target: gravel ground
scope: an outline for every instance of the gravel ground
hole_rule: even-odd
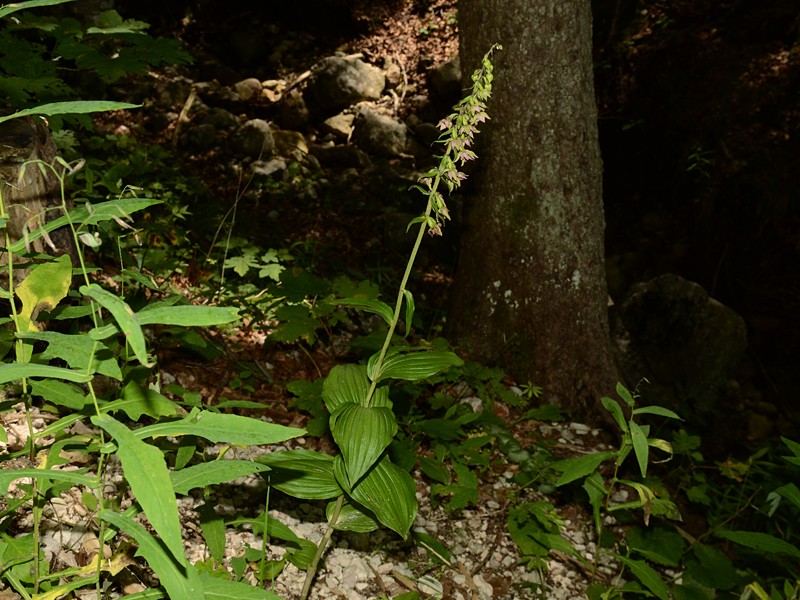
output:
[[[528,491],[513,496],[513,467],[481,485],[479,504],[467,510],[450,512],[431,504],[428,488],[420,473],[416,473],[420,511],[413,530],[439,539],[453,554],[447,563],[433,559],[421,546],[403,542],[392,532],[381,530],[369,534],[335,533],[316,578],[311,597],[321,599],[368,600],[418,590],[423,598],[470,600],[541,598],[556,600],[584,598],[589,575],[585,566],[571,557],[553,552],[544,569],[529,570],[519,561],[519,553],[506,528],[508,497],[516,497],[519,503],[547,499]],[[92,513],[83,503],[80,491],[74,488],[46,505],[40,535],[48,559],[58,567],[86,565],[86,556],[96,551],[98,544],[90,519]],[[318,543],[326,529],[322,504],[297,502],[275,491],[270,498],[270,515],[291,528],[300,537]],[[252,475],[216,489],[211,497],[219,514],[227,516],[256,516],[263,505],[267,486],[263,479]],[[564,506],[559,510],[564,523],[563,534],[589,562],[594,560],[596,549],[590,515],[580,506]],[[187,555],[192,563],[208,558],[196,509],[205,502],[202,493],[179,498]],[[539,423],[540,431],[577,453],[602,447],[595,431],[576,423]],[[289,562],[274,584],[274,592],[288,600],[298,597],[305,575]],[[261,549],[261,539],[247,530],[227,530],[226,565],[248,547]],[[3,416],[10,437],[8,450],[19,449],[25,442],[27,428],[22,404]],[[123,476],[112,456],[106,493],[121,500],[122,510],[131,503],[124,494]],[[19,509],[9,530],[22,533],[32,530],[30,510]],[[147,587],[147,576],[131,561],[131,573],[136,574],[123,590],[128,594]],[[256,447],[229,451],[225,458],[252,458],[268,450]],[[617,569],[601,555],[599,574],[610,581]],[[284,552],[283,546],[269,545],[268,558],[280,558]],[[34,415],[34,428],[43,429],[50,415]],[[7,462],[4,469],[26,467],[24,459]],[[20,480],[12,484],[8,498],[17,493]],[[220,449],[210,446],[206,451],[212,458]],[[71,455],[73,466],[92,466],[77,463],[79,455]],[[292,442],[301,446],[307,441],[301,438]]]

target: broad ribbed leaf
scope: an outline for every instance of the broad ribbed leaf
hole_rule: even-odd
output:
[[[418,508],[415,482],[409,474],[395,465],[385,455],[348,494],[352,499],[372,512],[380,523],[398,533],[401,537],[405,538],[416,516]],[[341,486],[347,487],[347,475],[342,457],[338,455],[334,460],[334,473]]]
[[[148,361],[145,338],[139,322],[136,316],[128,305],[118,297],[95,284],[81,286],[80,292],[94,300],[112,314],[120,329],[125,335],[128,342],[138,361],[145,366],[152,366]]]
[[[370,383],[366,375],[366,370],[364,366],[348,364],[333,366],[323,385],[322,397],[329,411],[332,415],[339,407],[345,404],[364,404]]]
[[[176,598],[186,599],[203,598],[203,585],[194,566],[188,563],[184,556],[178,557],[170,556],[156,538],[147,531],[144,526],[125,515],[104,509],[99,512],[100,518],[133,537],[138,546],[137,555],[144,557],[148,565],[158,577],[161,584],[165,589],[169,598]]]
[[[268,471],[269,467],[250,460],[218,460],[213,462],[197,464],[177,471],[170,472],[173,489],[176,493],[184,495],[194,488],[200,488],[225,482],[257,472]]]
[[[342,453],[345,462],[349,485],[354,485],[370,468],[378,459],[383,451],[391,442],[397,431],[397,424],[392,409],[380,407],[364,407],[357,404],[344,404],[330,417],[330,428],[333,436]]]
[[[393,318],[393,311],[390,306],[384,302],[377,300],[372,300],[360,298],[344,298],[336,301],[336,304],[358,309],[381,316],[388,325],[391,325]]]
[[[377,529],[381,526],[370,513],[363,507],[357,507],[347,501],[341,508],[337,521],[333,527],[335,530],[346,531],[351,531],[361,533],[368,533]],[[332,501],[326,506],[326,518],[330,522],[336,502]]]
[[[127,427],[109,415],[100,415],[91,418],[92,423],[102,428],[115,438],[117,445],[117,454],[123,467],[124,474],[136,499],[141,506],[151,524],[178,562],[185,562],[180,521],[175,494],[172,490],[172,484],[162,451],[136,437]]]
[[[372,356],[368,363],[368,375],[370,379],[377,382],[389,378],[401,379],[409,381],[414,381],[425,379],[451,367],[463,364],[462,360],[454,353],[442,351],[427,351],[423,350],[410,353],[398,353],[385,357],[382,366],[378,367],[377,362],[377,355]]]
[[[274,452],[257,457],[255,461],[269,466],[272,470],[267,477],[269,485],[295,498],[320,500],[334,498],[340,495],[342,491],[333,474],[333,457],[325,454],[303,449]]]
[[[610,458],[614,457],[616,453],[612,451],[608,451],[559,461],[553,463],[552,468],[563,473],[556,483],[557,486],[561,486],[586,476],[594,472],[601,463]]]

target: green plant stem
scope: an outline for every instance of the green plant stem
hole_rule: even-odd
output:
[[[317,550],[308,569],[303,588],[300,596],[300,600],[307,600],[319,562],[333,533],[335,524],[338,520],[345,498],[343,493],[337,499],[328,527],[322,539],[318,545]]]
[[[399,321],[405,291],[414,263],[425,233],[428,227],[427,220],[431,213],[432,209],[431,195],[435,193],[439,184],[440,178],[438,174],[431,188],[429,193],[427,205],[423,215],[426,218],[421,222],[418,233],[403,275],[398,292],[392,320],[377,361],[376,362],[376,372],[380,372],[386,354],[391,343],[394,332]],[[374,379],[371,383],[366,396],[365,406],[369,408],[377,383]]]

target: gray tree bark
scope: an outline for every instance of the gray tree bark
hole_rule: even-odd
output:
[[[599,151],[592,66],[591,0],[460,0],[461,65],[466,79],[479,64],[480,58],[493,43],[502,43],[504,50],[495,54],[495,80],[487,111],[491,118],[477,138],[479,160],[465,194],[459,262],[448,319],[451,337],[468,357],[503,366],[515,379],[544,387],[546,400],[588,417],[602,395],[612,394],[617,375],[609,336],[604,258],[604,220],[601,183],[602,164]]]

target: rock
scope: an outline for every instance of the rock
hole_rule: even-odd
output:
[[[340,140],[347,140],[350,136],[353,130],[353,125],[356,115],[340,113],[325,120],[320,126],[321,133],[329,134]]]
[[[379,99],[385,85],[385,76],[380,69],[355,58],[332,56],[324,59],[319,63],[310,79],[304,95],[308,104],[320,119],[337,113],[347,107],[360,101]]]
[[[274,148],[274,140],[272,136],[271,130],[267,122],[260,119],[253,119],[246,122],[231,138],[231,149],[234,154],[258,160],[271,155]]]
[[[239,118],[229,111],[218,107],[211,107],[201,122],[204,124],[208,124],[219,130],[228,130],[235,129],[241,126],[241,122]]]
[[[217,128],[213,125],[209,123],[201,123],[194,126],[190,126],[186,132],[181,138],[182,145],[186,147],[191,151],[203,152],[212,148],[216,144]]]
[[[645,376],[652,384],[644,389],[645,396],[659,396],[668,404],[677,404],[676,390],[680,390],[680,399],[693,401],[693,409],[704,415],[712,410],[719,399],[723,388],[738,366],[747,346],[745,321],[734,311],[711,298],[701,286],[675,275],[667,274],[634,286],[618,307],[613,319],[621,367],[629,382],[634,384]]]
[[[317,158],[320,164],[325,167],[346,168],[356,168],[361,169],[370,165],[369,157],[362,151],[354,146],[350,145],[323,146],[319,145],[315,145],[309,149],[312,155]]]
[[[298,89],[292,89],[288,93],[283,95],[279,110],[279,121],[283,128],[293,130],[305,130],[309,124],[310,116],[302,94]]]
[[[402,68],[390,57],[386,57],[384,60],[384,69],[387,87],[394,89],[396,89],[405,84],[405,82]]]
[[[449,60],[435,67],[430,74],[430,79],[431,89],[438,103],[447,105],[448,107],[457,102],[461,97],[461,76],[460,57],[457,55]]]
[[[241,100],[246,101],[257,99],[261,96],[262,90],[262,86],[260,80],[256,78],[248,78],[234,84],[234,90],[238,95]]]
[[[406,148],[406,126],[390,117],[382,115],[369,109],[362,109],[354,125],[353,140],[361,149],[370,154],[382,157],[390,158],[404,153]]]
[[[301,133],[295,131],[283,130],[274,130],[272,134],[274,141],[274,152],[283,157],[301,160],[309,151],[305,138]]]
[[[414,128],[414,134],[417,138],[418,142],[427,148],[433,149],[436,141],[442,135],[442,131],[437,126],[432,123],[421,123]]]
[[[286,162],[282,159],[272,159],[268,161],[254,161],[250,166],[253,175],[256,180],[269,178],[273,179],[277,179],[281,177],[273,177],[276,173],[281,175],[286,171],[287,167]]]

